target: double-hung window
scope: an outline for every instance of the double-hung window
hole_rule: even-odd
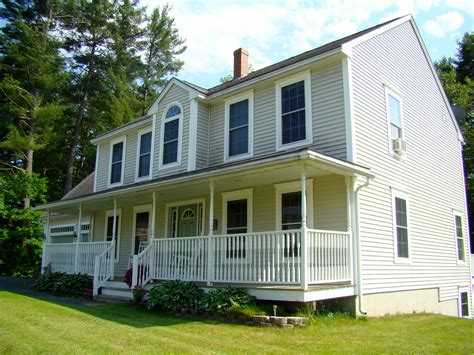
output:
[[[469,296],[467,291],[464,291],[459,293],[459,300],[460,316],[463,317],[469,317]]]
[[[138,163],[137,170],[137,179],[145,178],[150,176],[151,162],[152,133],[149,132],[139,134],[138,154],[137,165]]]
[[[161,165],[164,166],[178,164],[180,163],[180,139],[182,127],[182,109],[177,105],[172,105],[167,111],[164,118],[163,122],[162,137],[162,154]]]
[[[310,72],[308,71],[303,74],[295,76],[283,81],[277,82],[276,90],[277,106],[277,149],[281,150],[312,143],[312,125]]]
[[[224,147],[225,151],[224,160],[227,161],[251,157],[253,153],[253,90],[244,94],[226,101],[225,106],[225,130]]]
[[[402,123],[402,110],[401,97],[396,93],[392,90],[387,87],[385,89],[386,94],[386,98],[387,116],[389,124],[390,148],[390,152],[399,153],[405,150],[404,144],[402,139],[404,138]]]
[[[110,166],[109,181],[109,185],[120,185],[123,181],[124,156],[125,146],[125,138],[120,140],[114,141],[111,144]]]
[[[409,236],[408,213],[408,201],[405,195],[399,193],[393,192],[392,200],[393,208],[393,224],[394,232],[395,254],[396,260],[401,261],[408,261],[410,257],[409,252]]]
[[[461,262],[465,261],[465,250],[464,241],[463,230],[462,219],[460,215],[454,215],[456,241],[457,251],[457,260]]]

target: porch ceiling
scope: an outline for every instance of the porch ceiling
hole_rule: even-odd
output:
[[[65,213],[78,214],[78,204],[81,203],[83,212],[112,209],[116,198],[118,208],[126,206],[147,204],[152,202],[152,191],[156,192],[157,200],[166,201],[188,199],[209,194],[209,182],[213,180],[215,193],[265,185],[270,185],[299,179],[301,175],[301,167],[304,163],[307,178],[317,177],[326,175],[363,176],[370,178],[374,177],[369,169],[306,150],[283,156],[279,159],[270,159],[259,164],[244,164],[240,167],[228,170],[224,169],[201,175],[192,175],[186,178],[180,178],[153,183],[153,181],[146,185],[126,187],[119,190],[107,191],[71,200],[63,200],[36,207],[37,209]]]

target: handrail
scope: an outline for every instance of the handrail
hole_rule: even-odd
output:
[[[143,251],[138,254],[133,256],[132,273],[132,287],[139,285],[143,286],[147,284],[153,277],[154,273],[153,268],[153,259],[155,247],[154,246],[155,244],[153,239],[149,244]]]
[[[97,296],[99,288],[103,286],[105,282],[112,278],[114,273],[115,251],[115,239],[112,239],[108,248],[103,252],[95,257],[94,273],[93,290],[93,296]]]

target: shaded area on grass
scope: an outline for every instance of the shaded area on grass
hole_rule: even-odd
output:
[[[147,311],[142,308],[125,304],[105,305],[97,307],[88,307],[58,304],[8,292],[1,291],[0,299],[0,352],[190,352],[312,352],[440,352],[473,353],[474,322],[464,319],[422,314],[362,320],[339,316],[318,318],[307,328],[290,330],[271,328],[261,328],[219,323],[211,320],[204,320],[187,316],[178,317]]]

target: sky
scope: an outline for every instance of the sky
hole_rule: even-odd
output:
[[[465,32],[473,32],[474,0],[354,0],[308,1],[290,0],[286,1],[212,0],[201,1],[197,0],[142,0],[149,10],[157,6],[163,6],[167,2],[173,6],[170,12],[182,37],[186,39],[187,50],[179,57],[186,63],[176,77],[206,88],[218,85],[220,78],[231,73],[233,66],[233,53],[235,49],[242,47],[249,49],[249,59],[254,69],[259,69],[311,49],[353,33],[403,15],[412,14],[433,62],[445,56],[455,56],[458,42]]]

